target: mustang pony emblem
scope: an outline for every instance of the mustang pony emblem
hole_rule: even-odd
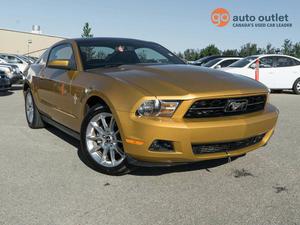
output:
[[[248,103],[248,100],[246,99],[242,99],[240,100],[229,100],[227,105],[225,109],[225,112],[238,112],[245,111],[247,107]]]

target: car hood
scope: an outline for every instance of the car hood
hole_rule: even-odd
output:
[[[260,83],[256,81],[243,76],[234,75],[221,71],[189,65],[125,65],[115,68],[106,68],[90,70],[89,72],[107,75],[112,77],[120,81],[134,85],[150,95],[159,96],[187,96],[191,97],[208,95],[224,95],[243,94],[267,92],[266,87]]]

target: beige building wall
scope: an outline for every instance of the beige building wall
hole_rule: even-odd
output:
[[[4,29],[0,29],[0,53],[7,53],[14,54],[27,55],[29,51],[29,56],[34,56],[38,57],[49,47],[53,44],[66,38],[60,37],[47,35],[16,31]]]

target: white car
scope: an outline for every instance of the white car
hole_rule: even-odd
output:
[[[28,63],[23,59],[17,56],[9,54],[2,54],[4,53],[0,54],[0,59],[3,59],[1,60],[6,62],[5,63],[17,65],[22,73],[23,73],[28,65]]]
[[[225,67],[227,67],[233,63],[243,58],[239,57],[225,57],[223,58],[219,58],[213,59],[202,65],[202,66],[210,68],[219,69]]]
[[[295,94],[300,94],[300,60],[294,57],[289,56],[285,55],[279,55],[273,54],[271,55],[256,55],[247,57],[240,60],[230,65],[229,67],[221,69],[222,70],[230,73],[243,75],[251,78],[255,80],[255,74],[256,62],[259,58],[259,81],[267,86],[268,88],[276,90],[291,89],[293,90]]]

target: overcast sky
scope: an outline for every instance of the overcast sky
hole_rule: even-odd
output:
[[[300,42],[300,1],[294,0],[277,1],[273,0],[265,1],[261,0],[243,1],[227,1],[213,0],[209,1],[191,0],[113,0],[90,0],[86,1],[78,0],[69,1],[59,0],[36,0],[30,1],[14,0],[1,2],[0,28],[24,31],[30,31],[33,24],[39,24],[44,34],[54,35],[66,37],[79,37],[82,31],[82,27],[85,22],[90,22],[94,36],[119,37],[126,37],[154,41],[159,43],[173,51],[182,51],[188,48],[202,48],[212,43],[217,45],[220,49],[239,48],[243,43],[252,42],[264,46],[269,42],[279,48],[285,38]],[[233,28],[231,24],[221,28],[212,24],[210,18],[211,11],[219,7],[227,8],[231,16],[248,14],[256,16],[276,13],[288,16],[289,22],[293,24],[292,28]]]

